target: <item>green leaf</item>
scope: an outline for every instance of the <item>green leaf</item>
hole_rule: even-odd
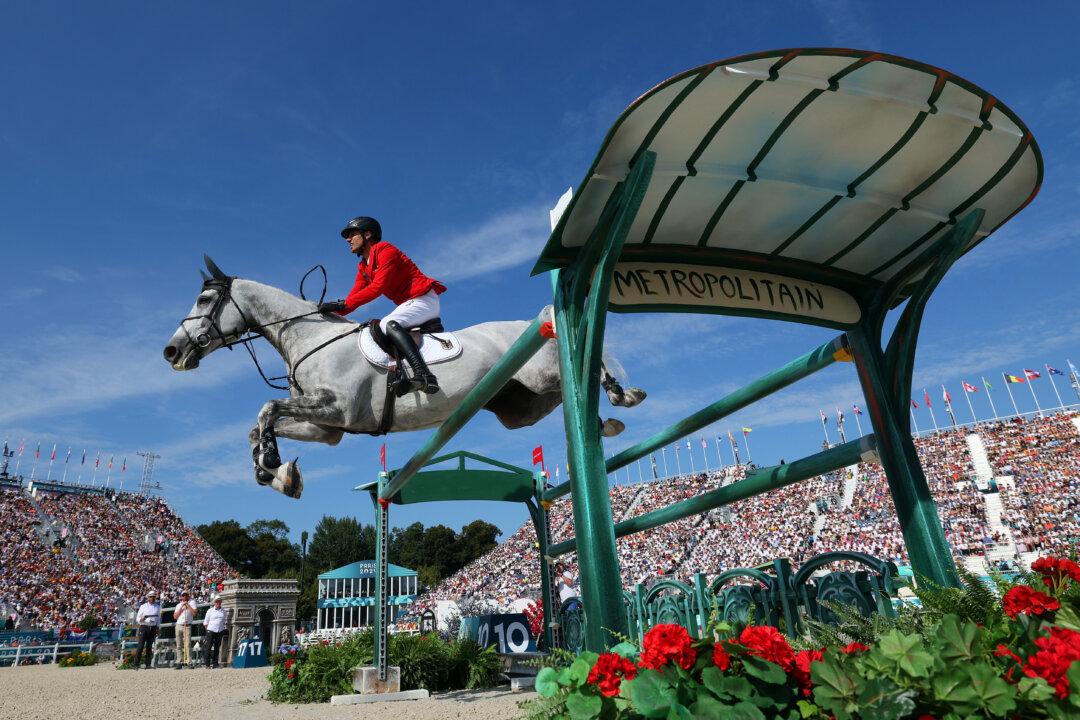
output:
[[[559,673],[554,668],[548,667],[544,667],[538,672],[535,682],[535,689],[541,696],[549,698],[554,696],[560,689],[558,678]]]
[[[905,717],[915,709],[914,697],[917,691],[902,689],[886,678],[876,677],[867,681],[860,690],[858,698],[859,706],[859,715],[862,720],[893,720],[894,718]]]
[[[1020,680],[1017,686],[1019,693],[1024,699],[1036,702],[1042,702],[1055,695],[1055,690],[1042,677],[1032,677],[1024,676]]]
[[[1075,707],[1080,707],[1080,661],[1073,661],[1066,673],[1066,679],[1068,680],[1070,689],[1069,698],[1069,702]]]
[[[933,658],[923,649],[919,635],[905,635],[896,630],[892,630],[882,637],[875,652],[879,652],[884,658],[893,662],[905,673],[913,677],[928,677],[930,669],[933,665]]]
[[[701,694],[698,698],[690,707],[690,712],[693,718],[717,719],[718,720],[727,716],[728,707],[708,694]]]
[[[724,720],[766,720],[766,717],[759,708],[748,702],[741,702],[731,707],[727,708],[723,716]]]
[[[838,720],[849,720],[858,707],[856,700],[856,685],[854,680],[827,654],[825,661],[812,663],[810,667],[812,680],[815,686],[813,692],[815,702],[823,708],[832,712]]]
[[[579,691],[571,692],[567,697],[567,709],[572,720],[592,720],[599,715],[602,707],[602,699],[599,695],[591,694],[586,694]]]
[[[676,691],[670,684],[658,671],[647,669],[638,674],[631,684],[630,693],[635,709],[647,718],[666,718],[671,706],[676,702]]]
[[[715,667],[706,667],[702,672],[702,684],[710,691],[719,697],[724,697],[726,691],[722,690],[724,677],[719,669]]]
[[[799,716],[804,720],[809,720],[813,718],[820,717],[821,713],[818,707],[814,704],[805,700],[798,700],[797,705]]]
[[[980,707],[988,711],[994,716],[1003,716],[1016,708],[1015,698],[1016,689],[1001,678],[994,669],[985,664],[967,665],[966,668],[972,688],[976,694]]]
[[[778,665],[764,659],[752,656],[748,656],[743,659],[744,668],[748,674],[770,684],[782,684],[786,682],[787,676],[783,669]]]
[[[938,625],[935,641],[938,650],[938,654],[943,660],[950,661],[971,660],[977,653],[975,646],[978,636],[978,626],[969,622],[963,624],[956,615],[946,615]]]
[[[1080,615],[1075,608],[1064,603],[1061,608],[1056,613],[1054,617],[1054,624],[1076,631],[1080,631]]]
[[[694,720],[694,716],[690,713],[689,709],[682,705],[675,702],[670,708],[667,716],[667,720]]]
[[[611,648],[610,652],[617,654],[624,658],[632,659],[638,655],[639,651],[637,647],[630,643],[626,642],[622,642]]]
[[[963,668],[957,667],[945,673],[936,675],[930,680],[935,699],[955,707],[959,712],[973,712],[977,707],[974,703],[976,695],[970,684],[967,674]]]
[[[594,663],[589,662],[580,656],[569,666],[568,681],[577,685],[582,685],[586,684],[588,676]]]

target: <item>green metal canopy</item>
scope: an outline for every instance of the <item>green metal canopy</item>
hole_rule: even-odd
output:
[[[1042,179],[1042,157],[1028,128],[1008,107],[980,88],[939,68],[891,55],[846,49],[795,49],[759,53],[717,62],[677,75],[642,95],[618,118],[576,193],[567,193],[552,214],[554,230],[532,272],[568,267],[615,207],[620,189],[635,165],[648,151],[657,155],[650,180],[615,267],[609,305],[612,311],[693,311],[778,317],[843,328],[860,320],[859,299],[891,278],[918,279],[925,270],[922,254],[976,207],[986,212],[965,253],[1032,200]]]
[[[377,565],[375,560],[366,560],[352,563],[326,572],[318,575],[318,579],[340,579],[375,578],[377,573]],[[388,563],[390,577],[397,577],[418,576],[417,571]]]

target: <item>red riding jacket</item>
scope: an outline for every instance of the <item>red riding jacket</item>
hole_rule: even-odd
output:
[[[361,258],[354,286],[344,301],[347,308],[338,314],[345,315],[382,295],[398,305],[433,290],[438,294],[445,292],[447,287],[422,273],[412,260],[393,245],[385,241],[372,243],[367,261]]]

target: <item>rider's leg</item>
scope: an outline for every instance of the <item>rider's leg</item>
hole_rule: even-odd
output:
[[[435,377],[426,366],[415,343],[408,332],[409,328],[415,327],[440,316],[440,305],[438,295],[433,290],[423,295],[409,300],[397,307],[382,320],[381,325],[383,330],[413,371],[413,381],[410,386],[400,387],[397,392],[399,396],[415,389],[421,389],[425,392],[431,394],[438,392],[439,388]]]

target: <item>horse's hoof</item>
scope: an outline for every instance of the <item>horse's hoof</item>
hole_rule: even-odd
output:
[[[611,418],[603,421],[601,428],[601,435],[608,438],[617,436],[625,430],[625,424],[617,419]]]
[[[639,404],[647,397],[647,393],[643,390],[639,388],[629,388],[624,392],[621,404],[622,407],[629,408],[635,407]]]
[[[292,461],[283,464],[275,471],[275,477],[271,484],[274,489],[289,497],[296,499],[300,498],[303,490],[303,485],[302,474],[297,464],[298,458]]]
[[[261,467],[257,465],[255,467],[255,477],[258,484],[265,486],[273,482],[275,476]]]

